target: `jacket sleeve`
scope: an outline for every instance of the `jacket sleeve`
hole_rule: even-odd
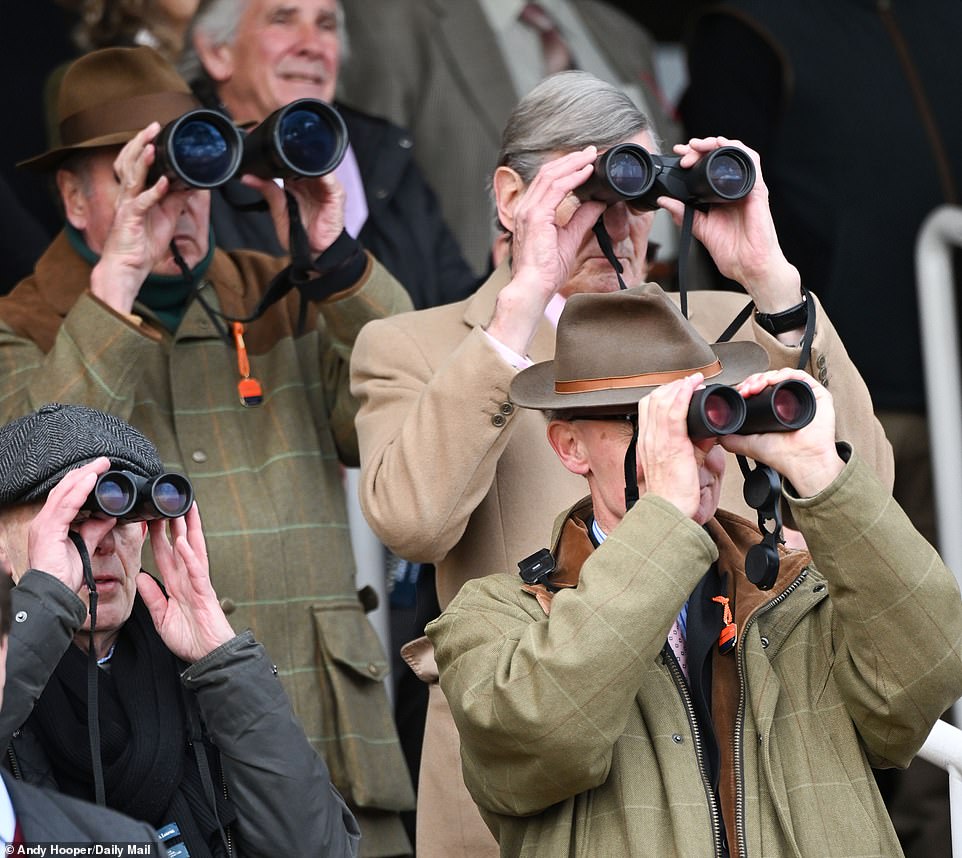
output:
[[[390,323],[372,323],[359,335],[352,362],[352,387],[360,403],[357,425],[362,464],[359,494],[362,510],[379,538],[395,553],[412,561],[437,562],[445,556],[464,534],[469,518],[491,488],[499,461],[513,431],[518,411],[505,414],[509,386],[515,372],[493,348],[483,331],[476,327],[436,368],[410,326]],[[430,338],[430,323],[416,329]]]
[[[358,334],[368,322],[410,310],[412,306],[409,296],[396,280],[370,254],[366,254],[367,262],[363,275],[355,286],[320,303],[319,310],[323,323],[319,328],[326,329],[329,341],[321,353],[321,379],[326,395],[328,411],[331,416],[331,426],[341,460],[346,466],[358,465],[358,447],[355,425],[358,403],[350,389],[350,361]]]
[[[907,765],[922,745],[936,719],[962,695],[962,603],[957,582],[936,551],[913,527],[908,518],[865,463],[853,455],[842,474],[824,491],[813,498],[799,499],[785,491],[816,565],[827,581],[832,605],[833,676],[874,765]]]
[[[355,819],[332,784],[326,765],[308,742],[264,648],[255,641],[249,631],[237,636],[186,669],[181,677],[186,688],[195,694],[202,718],[219,752],[228,794],[238,810],[237,835],[242,845],[241,854],[263,858],[282,855],[356,856],[360,834]]]
[[[11,593],[11,622],[0,721],[0,748],[6,748],[14,732],[27,720],[49,679],[87,615],[86,607],[77,595],[56,578],[44,572],[28,569]]]
[[[532,596],[522,592],[516,576],[499,575],[468,582],[441,617],[426,627],[438,660],[442,686],[461,736],[464,779],[477,804],[493,812],[519,816],[528,815],[601,784],[607,777],[615,744],[623,732],[647,665],[658,658],[675,615],[718,554],[706,532],[661,498],[643,497],[599,548],[584,562],[578,587],[555,594],[547,617]]]
[[[140,357],[157,346],[134,322],[116,313],[87,292],[82,294],[66,315],[49,351],[45,353],[34,341],[17,333],[9,326],[0,321],[0,421],[6,422],[52,401],[77,402],[129,419],[134,406],[134,393],[140,384],[144,363]]]

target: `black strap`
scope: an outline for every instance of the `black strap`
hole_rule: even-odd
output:
[[[688,286],[688,260],[690,253],[693,220],[695,208],[686,203],[679,240],[678,265],[680,304],[681,312],[685,318],[689,319],[687,298]]]
[[[105,793],[100,734],[98,681],[99,675],[98,661],[94,641],[98,596],[94,579],[88,550],[81,534],[71,530],[67,534],[77,549],[82,564],[84,579],[88,592],[90,622],[87,670],[87,717],[88,737],[90,744],[95,800],[98,805],[105,806]]]
[[[602,214],[595,223],[592,229],[596,237],[600,247],[606,258],[616,273],[620,289],[624,291],[627,287],[622,276],[624,269],[614,252],[613,245],[604,223],[604,215]]]
[[[630,510],[639,499],[639,489],[637,479],[637,470],[636,451],[639,434],[638,420],[632,420],[633,426],[633,433],[626,452],[624,463],[626,512]]]
[[[187,714],[189,734],[203,788],[216,823],[225,854],[229,856],[231,852],[226,833],[217,810],[218,806],[217,797],[210,771],[209,763],[198,713],[196,709],[196,701],[184,692],[182,697]]]

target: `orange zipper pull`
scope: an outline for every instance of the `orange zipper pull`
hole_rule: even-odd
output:
[[[250,376],[250,364],[243,336],[244,328],[242,322],[234,321],[230,324],[235,343],[238,361],[238,370],[241,377],[238,383],[238,393],[242,404],[246,407],[253,407],[261,404],[263,400],[263,391],[260,382]]]
[[[716,596],[711,600],[723,605],[723,627],[720,633],[718,643],[720,653],[725,654],[731,651],[737,643],[737,627],[733,620],[728,597],[722,596]]]

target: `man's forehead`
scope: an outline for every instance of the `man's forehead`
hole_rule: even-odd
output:
[[[335,18],[337,14],[337,0],[250,0],[245,11],[249,15],[269,18],[275,15],[289,16],[302,15],[306,17],[314,16]]]

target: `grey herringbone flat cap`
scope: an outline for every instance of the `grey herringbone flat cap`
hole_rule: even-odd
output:
[[[164,470],[156,447],[140,432],[121,419],[98,410],[83,406],[52,403],[0,427],[0,507],[43,498],[67,472],[102,456],[108,457],[117,468],[125,469],[144,477],[156,475]]]

